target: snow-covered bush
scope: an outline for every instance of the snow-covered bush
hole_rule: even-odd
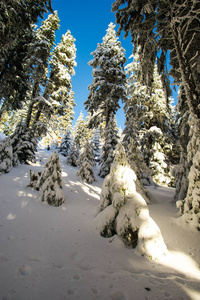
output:
[[[87,141],[84,146],[81,150],[79,157],[77,161],[78,168],[78,172],[76,173],[79,178],[84,181],[84,180],[89,183],[91,183],[96,180],[92,167],[94,164],[94,156],[92,146],[91,146],[89,141]]]
[[[101,212],[97,215],[95,222],[96,228],[101,235],[105,237],[110,237],[116,234],[120,236],[126,245],[133,247],[137,247],[140,253],[152,259],[156,259],[166,254],[167,249],[160,231],[158,227],[149,215],[149,211],[146,203],[144,199],[136,190],[136,174],[130,167],[127,161],[124,149],[122,145],[119,143],[115,151],[115,157],[109,174],[105,177],[100,198],[100,208]]]
[[[55,206],[59,206],[63,204],[65,200],[64,191],[63,193],[62,186],[62,169],[59,160],[59,156],[58,154],[55,150],[48,160],[44,167],[45,169],[37,181],[37,183],[35,187],[40,190],[41,196],[41,201],[44,201],[51,205]]]

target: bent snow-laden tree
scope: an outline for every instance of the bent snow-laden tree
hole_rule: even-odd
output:
[[[140,253],[151,259],[157,259],[168,253],[167,249],[159,229],[153,220],[149,215],[149,211],[146,203],[142,196],[136,191],[136,174],[130,167],[127,161],[124,149],[121,143],[119,143],[115,151],[115,157],[109,173],[104,180],[100,197],[100,208],[101,212],[97,215],[95,222],[96,228],[101,235],[105,237],[110,237],[116,234],[122,238],[125,244],[134,248],[137,247]]]
[[[182,200],[181,211],[186,217],[187,222],[195,220],[195,227],[200,229],[200,186],[199,182],[200,174],[200,163],[198,159],[200,152],[199,146],[200,144],[200,104],[199,67],[200,63],[199,46],[200,33],[199,29],[200,11],[200,2],[197,0],[179,0],[181,1],[165,0],[160,1],[156,0],[150,1],[146,0],[142,1],[136,0],[116,0],[112,6],[112,10],[116,12],[116,21],[120,26],[119,33],[124,29],[126,37],[130,31],[134,48],[134,53],[139,45],[140,49],[139,55],[141,66],[141,81],[151,88],[154,62],[157,56],[158,62],[158,68],[159,72],[162,76],[162,81],[165,88],[166,100],[168,99],[169,93],[169,81],[167,80],[166,59],[168,51],[170,51],[170,62],[172,66],[171,73],[177,84],[181,84],[184,88],[186,97],[185,100],[187,103],[191,117],[190,124],[190,140],[187,147],[187,159],[193,162],[189,171],[189,183],[186,198]]]

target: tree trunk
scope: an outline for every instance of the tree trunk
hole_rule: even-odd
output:
[[[189,182],[187,194],[184,200],[182,199],[178,201],[177,205],[182,213],[185,217],[186,222],[191,223],[193,227],[194,227],[200,230],[200,147],[199,149],[200,143],[200,98],[193,75],[187,58],[183,56],[180,41],[178,34],[178,29],[172,26],[173,39],[178,60],[183,84],[185,90],[187,101],[191,116],[189,123],[190,127],[190,139],[187,146],[187,161],[189,165],[191,165],[188,176]]]
[[[178,29],[171,26],[172,30],[173,39],[177,56],[179,64],[182,80],[188,102],[188,105],[193,118],[195,115],[197,119],[200,118],[200,96],[197,90],[195,82],[190,65],[186,57],[183,56],[178,36]]]
[[[30,125],[31,118],[34,104],[35,104],[34,98],[38,96],[39,94],[39,83],[36,81],[34,84],[33,90],[32,92],[32,96],[31,98],[32,100],[29,106],[27,114],[25,124],[26,122],[26,125],[27,129]]]

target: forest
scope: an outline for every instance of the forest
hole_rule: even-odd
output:
[[[110,23],[102,41],[92,53],[93,59],[87,63],[92,69],[93,82],[88,86],[89,96],[84,103],[87,116],[85,120],[82,112],[73,127],[72,124],[75,102],[71,76],[75,76],[76,52],[75,40],[69,29],[62,37],[60,43],[54,45],[56,32],[59,28],[59,19],[57,11],[53,11],[50,0],[25,1],[1,1],[0,34],[0,131],[5,137],[0,143],[0,174],[7,173],[20,164],[34,162],[38,141],[43,141],[45,147],[56,149],[73,166],[79,166],[78,174],[81,180],[91,183],[96,179],[92,168],[95,163],[100,165],[99,176],[103,178],[110,174],[113,162],[122,144],[128,164],[137,176],[137,190],[148,202],[150,197],[145,186],[156,185],[175,187],[174,201],[188,224],[200,231],[200,68],[199,39],[200,2],[196,0],[160,1],[117,0],[113,2],[112,9],[116,19],[116,24]],[[131,35],[133,47],[132,62],[126,63],[125,50],[117,37],[122,34],[126,36]],[[122,133],[117,127],[116,114],[119,108],[119,100],[124,104],[125,126]],[[169,76],[173,77],[175,84],[179,87],[178,102],[175,108],[172,104]],[[42,18],[48,12],[48,17],[42,21],[41,26],[35,27],[38,18]],[[170,55],[170,73],[167,68],[167,59]],[[117,24],[119,29],[115,30]]]

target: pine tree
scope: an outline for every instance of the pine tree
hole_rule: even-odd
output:
[[[146,256],[151,259],[156,259],[167,253],[167,249],[162,237],[161,233],[158,227],[150,217],[147,205],[142,196],[136,192],[136,187],[135,183],[136,179],[136,175],[129,165],[127,161],[123,146],[119,143],[115,151],[115,157],[109,173],[104,180],[100,197],[100,208],[101,212],[97,215],[96,222],[96,228],[101,235],[105,237],[110,237],[116,234],[120,236],[126,245],[135,248],[138,244],[138,249],[141,254]]]
[[[117,133],[118,133],[117,125],[115,116],[113,115],[112,115],[109,120],[108,124],[105,128],[104,141],[104,143],[102,147],[102,152],[101,156],[100,165],[99,176],[104,178],[110,172],[110,168],[114,158],[114,151],[118,142],[119,138]]]
[[[106,125],[107,124],[111,115],[117,111],[119,107],[120,109],[119,102],[120,98],[123,102],[126,98],[124,85],[126,81],[126,77],[123,66],[126,60],[125,55],[125,51],[122,47],[116,36],[115,27],[114,23],[110,23],[106,33],[101,44],[98,44],[97,48],[92,54],[94,59],[89,62],[89,65],[93,67],[93,82],[88,88],[90,91],[88,98],[85,102],[85,107],[94,117],[93,126],[97,127],[105,116]]]
[[[41,201],[47,202],[49,205],[58,206],[62,205],[64,203],[65,199],[64,193],[62,189],[62,169],[59,160],[59,156],[58,154],[55,150],[52,155],[49,158],[47,162],[44,167],[45,168],[41,176],[38,180],[37,184],[37,188],[39,188],[41,195]]]
[[[77,161],[78,169],[77,176],[82,180],[88,182],[86,183],[91,183],[96,180],[94,174],[92,167],[93,167],[94,163],[94,156],[93,149],[89,141],[87,141],[83,147],[80,152],[79,157]]]

